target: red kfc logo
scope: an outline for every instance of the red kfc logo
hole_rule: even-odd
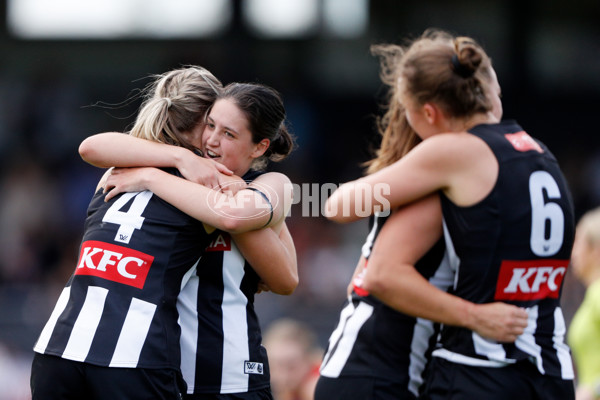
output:
[[[520,131],[520,132],[509,134],[504,135],[506,139],[510,142],[517,151],[525,152],[526,151],[534,150],[540,153],[543,153],[543,151],[539,144],[530,136],[524,131]]]
[[[87,241],[82,244],[79,260],[75,271],[75,275],[90,275],[142,289],[144,285],[147,275],[155,257],[132,249],[98,241]]]
[[[507,300],[524,301],[537,300],[547,298],[558,298],[560,288],[570,260],[545,260],[517,261],[503,261],[500,269],[495,296],[495,300]]]

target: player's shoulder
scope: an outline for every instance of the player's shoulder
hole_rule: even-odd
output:
[[[436,164],[448,162],[456,162],[460,160],[467,162],[490,147],[477,136],[464,132],[449,132],[438,134],[426,139],[417,146],[412,152],[420,159],[431,160]]]
[[[278,172],[266,172],[255,179],[250,185],[257,184],[271,184],[282,185],[291,184],[290,180],[285,174]]]

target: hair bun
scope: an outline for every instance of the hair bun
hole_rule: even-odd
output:
[[[456,53],[452,56],[451,60],[453,71],[458,75],[464,78],[468,78],[474,75],[475,69],[468,66],[460,62],[460,61],[457,54]]]

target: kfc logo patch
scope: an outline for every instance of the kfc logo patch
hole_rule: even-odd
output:
[[[531,261],[503,261],[501,265],[495,296],[495,300],[505,300],[524,301],[537,300],[547,298],[558,298],[560,288],[570,260],[533,260]]]
[[[223,232],[218,235],[207,247],[205,251],[209,252],[212,251],[231,251],[231,238],[229,234]]]
[[[505,138],[509,141],[516,150],[522,152],[534,150],[540,153],[544,153],[542,149],[536,141],[524,131],[519,132],[510,134],[504,134]]]
[[[75,271],[75,275],[90,275],[142,289],[144,285],[147,275],[155,257],[132,249],[98,241],[86,241],[82,245],[77,267]]]

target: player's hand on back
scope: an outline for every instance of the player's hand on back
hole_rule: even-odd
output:
[[[139,168],[113,168],[107,176],[104,186],[105,201],[107,201],[119,194],[125,192],[136,192],[146,190],[148,189],[148,182],[153,171],[159,171],[155,168],[145,167]]]

